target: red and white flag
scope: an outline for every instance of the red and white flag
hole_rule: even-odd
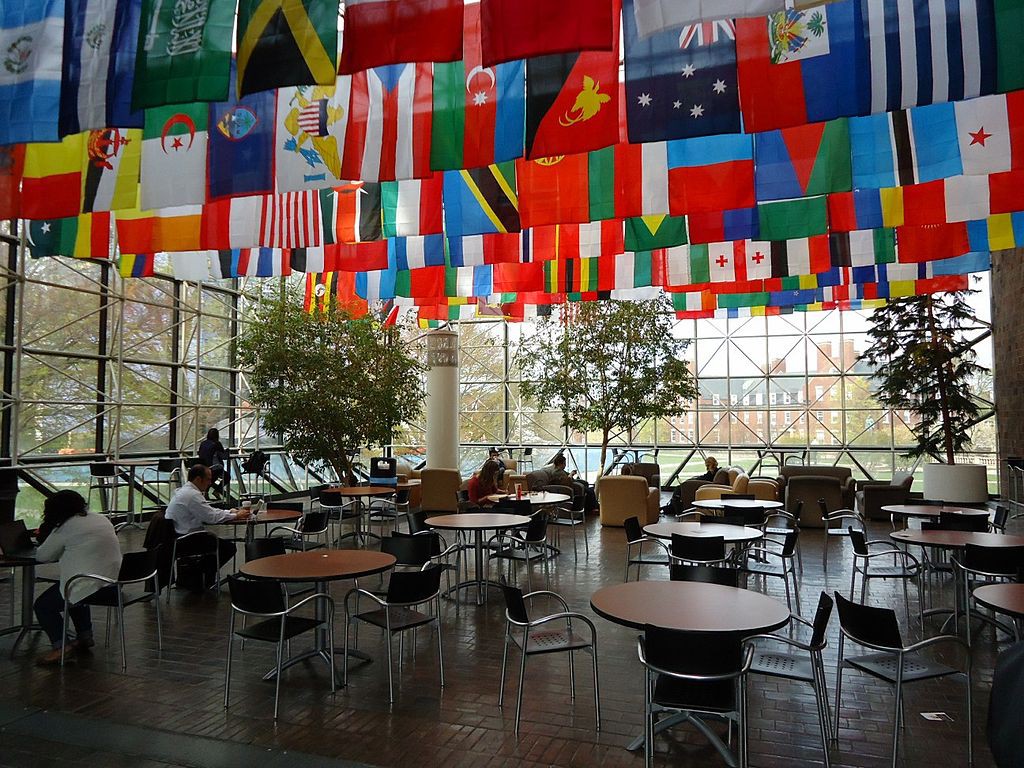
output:
[[[320,246],[323,241],[318,191],[309,190],[264,196],[262,208],[260,245],[275,248],[300,248]]]
[[[338,70],[343,74],[351,74],[374,67],[411,62],[450,62],[462,59],[463,21],[463,0],[346,0],[345,7],[344,42]]]

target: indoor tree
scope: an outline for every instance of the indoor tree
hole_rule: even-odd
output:
[[[649,419],[674,417],[685,412],[687,402],[697,396],[696,385],[683,355],[690,342],[672,335],[673,318],[668,303],[662,299],[642,301],[587,301],[564,306],[560,316],[540,319],[536,334],[524,342],[515,358],[521,372],[523,398],[532,400],[540,410],[562,412],[563,425],[574,431],[601,433],[600,473],[604,471],[608,444],[614,431],[630,431]]]
[[[874,369],[873,378],[879,385],[874,397],[886,408],[908,410],[919,418],[911,429],[917,443],[906,455],[913,457],[931,455],[937,458],[945,457],[945,463],[954,465],[956,453],[967,448],[971,441],[969,430],[980,418],[980,406],[971,391],[973,383],[989,370],[977,363],[970,332],[981,325],[967,298],[974,290],[893,299],[872,312],[868,334],[871,344],[859,357]]]
[[[364,447],[391,445],[396,428],[420,415],[425,397],[421,364],[404,350],[400,326],[385,327],[371,316],[353,318],[344,307],[332,303],[324,312],[306,312],[300,298],[286,294],[265,302],[247,324],[239,342],[240,367],[248,374],[252,402],[261,408],[264,429],[283,434],[288,450],[301,460],[326,462],[348,483],[355,481],[350,453]]]

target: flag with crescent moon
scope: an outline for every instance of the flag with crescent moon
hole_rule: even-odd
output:
[[[434,95],[431,167],[437,170],[452,170],[479,167],[520,157],[523,153],[525,114],[525,62],[519,60],[488,67],[483,66],[480,39],[480,5],[474,4],[465,6],[464,57],[461,62],[434,65]]]
[[[205,173],[208,138],[208,107],[204,104],[184,104],[146,109],[143,133],[141,174],[141,206],[144,210],[205,203]]]

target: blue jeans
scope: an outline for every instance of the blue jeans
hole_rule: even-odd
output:
[[[62,637],[63,631],[63,620],[64,600],[59,584],[53,584],[35,599],[34,611],[40,625],[48,637],[53,648],[63,647],[66,638]],[[77,639],[92,638],[92,626],[90,609],[89,605],[81,603],[70,605],[69,614],[70,618],[74,625]]]

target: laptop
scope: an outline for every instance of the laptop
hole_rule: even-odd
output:
[[[24,521],[19,519],[11,522],[0,523],[0,556],[9,559],[34,559],[36,555],[36,547],[33,542]]]

